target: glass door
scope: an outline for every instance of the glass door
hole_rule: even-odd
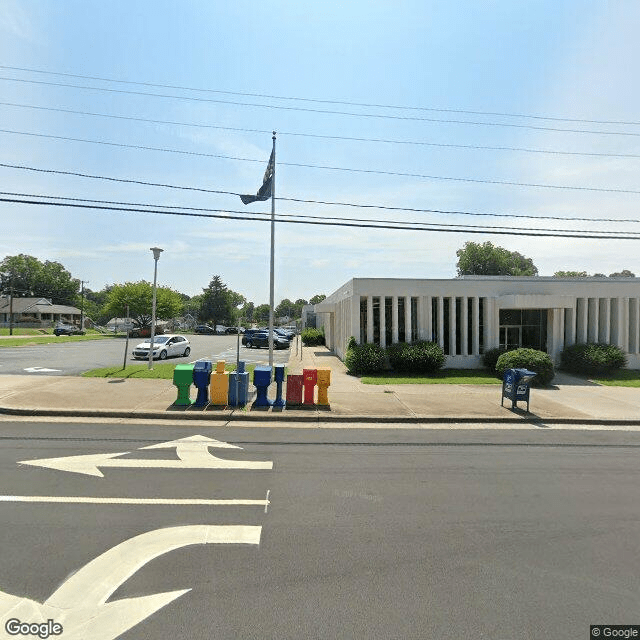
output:
[[[510,350],[520,348],[522,343],[522,330],[521,326],[500,326],[500,348]]]

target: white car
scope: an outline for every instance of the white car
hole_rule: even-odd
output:
[[[153,359],[158,359],[163,360],[171,356],[185,357],[189,356],[191,350],[190,343],[183,335],[169,334],[154,336],[154,342]],[[150,339],[148,337],[145,341],[137,345],[133,350],[133,358],[149,359]]]

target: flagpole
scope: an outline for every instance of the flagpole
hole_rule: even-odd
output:
[[[274,277],[275,237],[275,161],[276,133],[274,130],[272,138],[273,144],[272,154],[273,158],[273,169],[271,191],[271,238],[270,261],[270,297],[269,320],[269,366],[273,367],[273,345],[274,323]]]

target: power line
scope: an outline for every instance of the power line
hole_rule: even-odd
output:
[[[314,109],[306,107],[299,107],[246,102],[170,94],[155,93],[100,87],[18,78],[0,77],[0,80],[61,87],[93,91],[181,100],[269,109],[323,114],[338,115],[360,118],[423,122],[458,124],[495,127],[504,127],[570,133],[640,137],[640,132],[613,131],[563,128],[511,123],[502,123],[425,117],[367,113],[362,113],[325,109]]]
[[[640,240],[640,235],[621,235],[617,236],[594,233],[575,232],[561,233],[520,231],[512,230],[505,231],[468,229],[436,228],[419,227],[403,225],[369,224],[345,222],[335,222],[281,219],[276,217],[276,221],[291,224],[298,224],[345,227],[384,229],[389,230],[426,231],[453,233],[488,234],[546,237],[593,239]],[[208,214],[177,211],[163,211],[159,210],[122,207],[110,207],[94,204],[89,204],[52,202],[9,198],[0,198],[0,202],[46,206],[67,207],[122,212],[143,213],[204,218],[217,218],[248,221],[271,222],[270,218],[259,219],[236,215]]]
[[[463,177],[441,176],[436,175],[373,169],[358,168],[279,161],[278,166],[285,166],[343,172],[417,178],[431,180],[460,182],[478,184],[489,184],[533,188],[611,193],[640,194],[640,190],[614,188],[561,185],[542,183],[533,183]],[[66,141],[94,144],[149,151],[154,151],[202,157],[207,157],[244,162],[263,163],[265,159],[246,158],[216,154],[142,145],[133,145],[129,144],[39,133],[0,129],[0,133],[38,137]]]
[[[483,115],[505,117],[526,118],[539,120],[599,124],[624,125],[640,125],[639,121],[603,120],[546,116],[508,112],[497,112],[461,109],[455,108],[442,108],[357,102],[353,101],[310,98],[294,96],[281,96],[269,94],[234,91],[218,90],[207,88],[199,88],[176,85],[126,80],[87,75],[75,74],[30,68],[0,65],[0,69],[35,73],[124,84],[210,93],[222,95],[232,95],[325,104],[332,104],[373,108],[449,113],[458,113],[472,115]]]
[[[270,216],[270,212],[240,211],[236,210],[172,205],[162,205],[154,203],[126,202],[63,196],[0,191],[0,195],[4,195],[17,197],[40,198],[99,204],[119,205],[129,207],[145,207],[159,209],[179,210],[239,214],[257,216]],[[457,223],[442,223],[413,221],[348,218],[332,216],[325,216],[302,214],[282,213],[278,212],[277,216],[281,218],[297,218],[319,220],[329,220],[347,222],[377,223],[391,225],[419,225],[433,227],[444,227],[448,228],[459,227],[466,229],[482,229],[486,231],[498,229],[513,229],[512,226],[465,225]],[[583,233],[587,234],[596,233],[610,235],[621,234],[633,236],[640,232],[624,231],[604,231],[555,229],[560,233]],[[517,227],[517,231],[544,231],[544,229],[537,228]]]
[[[640,223],[639,219],[565,217],[557,216],[538,216],[522,214],[504,214],[455,210],[398,207],[373,204],[363,204],[344,202],[334,202],[287,197],[276,197],[277,200],[314,204],[386,210],[456,215],[537,219],[568,221],[625,223]],[[0,167],[57,175],[63,175],[115,182],[198,192],[240,196],[241,194],[235,192],[172,184],[145,181],[134,179],[119,178],[85,173],[41,168],[4,163],[0,163]]]
[[[417,140],[404,140],[381,138],[346,136],[298,132],[278,131],[279,136],[305,137],[319,139],[401,145],[408,145],[444,148],[497,151],[511,151],[538,154],[563,155],[585,157],[608,157],[638,159],[640,154],[633,154],[602,152],[588,152],[520,147],[445,143],[440,143]],[[165,125],[212,129],[248,133],[271,134],[272,130],[235,127],[177,121],[171,121],[114,114],[108,114],[53,107],[6,102],[0,102],[0,106],[5,106],[89,116]]]

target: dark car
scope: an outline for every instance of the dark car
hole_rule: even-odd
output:
[[[151,333],[151,327],[144,327],[142,328],[134,328],[129,331],[129,337],[133,338],[144,337],[150,337]],[[162,327],[157,324],[155,330],[154,335],[161,335],[165,332]]]
[[[253,331],[247,330],[242,339],[242,344],[250,348],[252,347],[259,348],[269,348],[269,331]],[[274,349],[285,349],[289,348],[289,341],[278,336],[274,331],[273,342]]]
[[[208,325],[197,325],[194,330],[196,334],[206,334],[215,335],[216,333],[215,329]]]
[[[66,324],[59,324],[54,328],[53,332],[56,336],[67,335],[84,335],[85,331],[74,325]]]

